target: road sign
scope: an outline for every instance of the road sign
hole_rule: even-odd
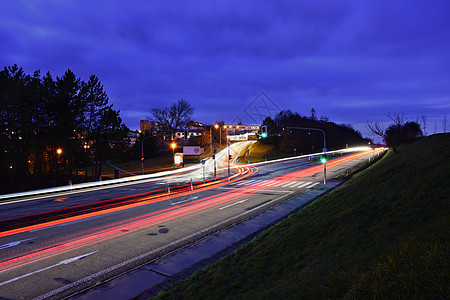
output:
[[[327,152],[327,148],[323,148],[322,151],[323,152]]]
[[[202,165],[205,165],[206,161],[204,158],[203,160],[201,160]]]
[[[213,153],[216,154],[217,152],[216,148],[215,150],[214,148]]]

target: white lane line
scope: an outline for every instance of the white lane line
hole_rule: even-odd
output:
[[[310,185],[305,187],[305,188],[309,188],[308,189],[313,187],[321,183],[319,182],[315,183],[314,183]]]
[[[291,188],[300,188],[305,186],[311,184],[311,182],[297,182],[297,183],[291,186]]]
[[[202,236],[202,235],[213,230],[218,231],[216,230],[232,221],[238,220],[251,214],[259,208],[269,206],[292,193],[292,191],[287,191],[287,194],[276,198],[257,207],[243,212],[240,214],[199,231],[172,242],[168,244],[135,257],[88,276],[77,281],[61,287],[52,291],[35,298],[35,300],[42,300],[50,298],[63,292],[78,286],[83,283],[95,279],[99,279],[112,272],[126,266],[141,260],[145,258],[152,257],[156,254],[166,252],[174,246],[177,246],[190,240],[194,237]]]
[[[238,184],[236,185],[246,185],[250,184],[255,180],[243,180],[245,181],[241,182]]]
[[[81,259],[97,252],[99,251],[95,251],[86,254],[75,257],[68,259],[62,261],[54,265],[29,273],[23,275],[9,280],[4,282],[0,283],[0,286],[6,285],[7,284],[18,280],[46,270],[53,268],[57,266],[70,264],[71,263],[77,260]]]
[[[2,245],[0,245],[0,250],[1,250],[12,247],[19,245],[22,242],[27,241],[35,239],[36,238],[28,238],[30,239],[26,239],[12,242]]]
[[[288,187],[292,185],[297,184],[297,182],[295,181],[291,182],[290,182],[282,186],[283,187]]]
[[[248,183],[245,185],[249,185],[256,184],[262,181],[263,180],[253,180],[253,182]]]
[[[274,187],[279,185],[283,183],[284,182],[276,181],[275,182],[267,185],[266,186]]]
[[[255,184],[258,186],[265,186],[270,184],[274,182],[271,180],[267,181],[263,181],[262,183]]]
[[[180,201],[172,203],[171,204],[171,205],[175,205],[187,202],[189,201],[198,199],[198,197],[191,197],[185,200]]]
[[[311,184],[313,183],[311,182],[302,182],[301,184],[295,187],[295,188],[300,189],[298,188],[302,188]]]
[[[293,193],[293,191],[289,190],[280,190],[268,189],[264,189],[264,192],[284,193]],[[259,188],[256,186],[253,188],[249,187],[242,187],[238,189],[241,191],[257,191],[261,192],[261,189],[257,189]],[[228,187],[217,187],[217,189],[230,190],[234,190],[238,188]]]
[[[239,201],[238,201],[234,203],[230,204],[226,206],[220,207],[219,210],[220,210],[231,207],[232,206],[242,203],[246,202],[248,199],[244,199]]]

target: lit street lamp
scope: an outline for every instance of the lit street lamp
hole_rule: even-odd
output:
[[[172,142],[171,145],[170,145],[173,151],[173,157],[174,155],[174,151],[177,146],[175,142]]]
[[[211,144],[212,153],[212,157],[214,161],[214,178],[216,178],[216,162],[215,157],[216,151],[215,146],[215,142],[212,135],[212,128],[213,128],[211,125],[210,130],[211,140],[212,146]],[[219,128],[219,125],[215,123],[214,128]]]
[[[177,146],[178,145],[174,142],[173,141],[170,145],[171,149],[172,147],[173,154],[173,158],[174,162],[173,163],[173,167],[175,167],[175,158],[174,153],[175,149]]]

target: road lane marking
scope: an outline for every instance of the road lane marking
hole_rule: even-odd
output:
[[[253,188],[241,187],[219,187],[216,189],[231,190],[249,191],[257,191],[261,192],[262,191],[266,192],[283,193],[292,193],[292,191],[288,190],[278,190],[266,189],[262,190],[257,188],[258,187]]]
[[[244,199],[239,201],[238,201],[234,203],[230,204],[226,206],[220,207],[219,210],[220,210],[231,207],[232,206],[242,203],[246,202],[248,199]]]
[[[93,252],[92,252],[75,257],[71,258],[61,261],[58,263],[42,269],[29,273],[23,275],[9,280],[4,282],[0,283],[0,286],[6,285],[7,284],[18,280],[35,274],[61,265],[66,265],[71,263],[77,260],[79,260],[97,252],[99,251],[95,251]]]
[[[319,184],[321,183],[319,182],[315,183],[312,183],[311,185],[304,187],[309,189]]]
[[[22,242],[27,241],[35,239],[36,238],[28,238],[30,239],[26,239],[18,241],[11,242],[3,245],[0,245],[0,250],[1,250],[12,247],[19,245]]]
[[[167,252],[167,249],[171,249],[173,247],[184,243],[190,240],[195,237],[202,236],[202,234],[208,233],[225,225],[235,220],[239,220],[243,217],[253,213],[254,210],[249,210],[223,221],[177,240],[172,242],[168,244],[152,250],[108,268],[69,284],[54,290],[35,298],[37,300],[43,300],[54,296],[85,283],[94,279],[100,279],[114,271],[131,264],[153,256],[158,253]],[[288,195],[283,195],[257,207],[266,206],[275,203]],[[287,193],[292,194],[292,191],[287,191]]]
[[[256,180],[245,180],[243,181],[238,183],[237,185],[247,185],[252,183]]]
[[[283,187],[289,187],[289,186],[297,184],[297,182],[295,181],[291,182],[290,182],[282,186]]]
[[[312,183],[313,182],[301,182],[297,184],[296,184],[290,187],[293,188],[301,188],[306,186]]]
[[[198,197],[191,197],[185,200],[180,201],[172,203],[170,204],[172,205],[176,205],[187,202],[189,201],[198,199]]]
[[[247,184],[244,185],[249,185],[256,184],[262,181],[263,180],[252,180],[252,182],[248,182]]]
[[[264,181],[261,183],[255,184],[258,186],[265,186],[269,185],[274,181],[270,180],[268,181]]]
[[[277,181],[275,181],[271,183],[266,185],[268,187],[274,187],[279,185],[283,183],[284,182]]]

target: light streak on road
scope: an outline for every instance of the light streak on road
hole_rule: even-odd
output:
[[[299,179],[322,172],[322,166],[318,165],[302,170],[293,172],[264,181],[254,180],[251,185],[241,186],[235,185],[233,189],[210,196],[197,199],[193,197],[191,201],[168,207],[164,209],[117,222],[104,225],[81,232],[76,233],[63,237],[59,237],[55,240],[27,246],[23,251],[28,251],[28,253],[20,253],[14,249],[7,253],[10,257],[0,263],[0,272],[12,269],[74,250],[104,242],[160,224],[165,224],[184,219],[214,209],[222,209],[246,202],[249,196],[268,190],[275,185],[274,180],[276,180],[277,186],[288,186]],[[15,235],[33,230],[49,228],[56,225],[77,221],[145,205],[159,201],[164,201],[188,195],[214,187],[218,187],[229,184],[250,176],[257,172],[256,167],[238,167],[238,172],[231,181],[224,179],[213,182],[206,183],[193,191],[187,190],[173,195],[159,194],[141,197],[138,202],[94,212],[90,212],[85,214],[11,230],[0,233],[0,237]],[[331,160],[327,163],[330,168],[372,153],[371,150]],[[319,183],[302,185],[311,187]],[[56,246],[51,243],[58,243]]]

